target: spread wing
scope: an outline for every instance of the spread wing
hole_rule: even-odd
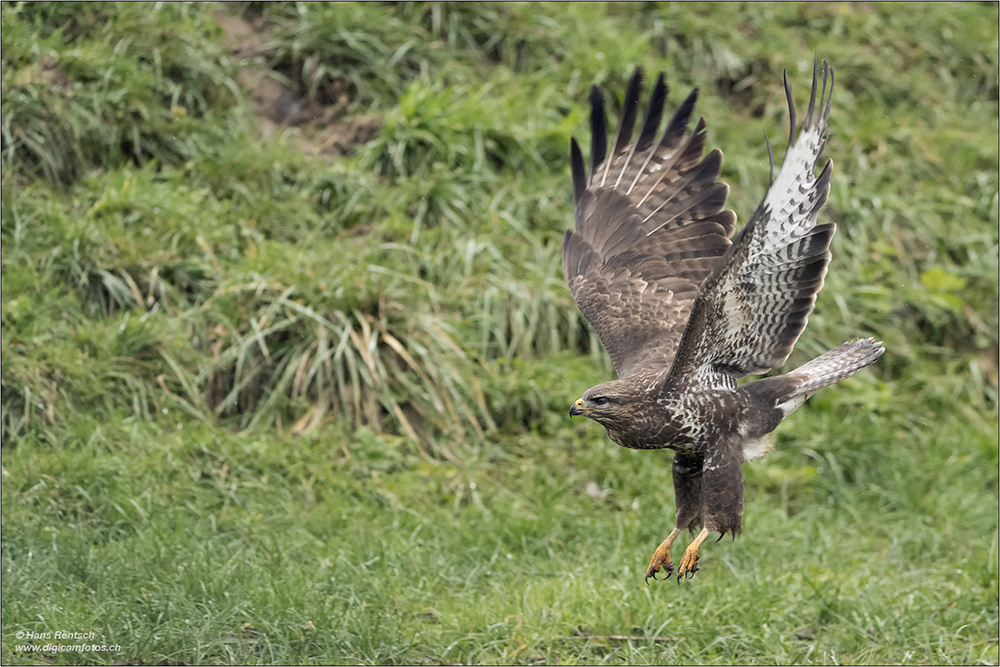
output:
[[[640,371],[659,373],[670,367],[699,289],[728,247],[736,218],[732,211],[723,210],[729,186],[717,180],[723,155],[716,149],[703,158],[706,125],[701,118],[693,134],[685,137],[698,90],[692,91],[657,140],[667,91],[662,72],[658,79],[637,137],[632,141],[642,83],[642,72],[638,69],[629,84],[609,157],[602,93],[592,86],[592,139],[589,174],[575,138],[571,144],[576,229],[566,231],[563,252],[564,277],[581,311],[594,328],[610,356],[620,379]]]
[[[836,228],[834,224],[817,225],[817,213],[828,198],[833,163],[829,161],[818,177],[814,171],[826,141],[834,74],[824,61],[822,69],[822,90],[818,90],[818,69],[815,65],[809,109],[799,137],[795,140],[795,120],[790,87],[785,77],[791,124],[789,147],[780,171],[753,217],[741,231],[699,295],[671,371],[671,379],[694,375],[706,383],[728,382],[749,373],[759,373],[784,364],[806,324],[830,261],[829,246]]]

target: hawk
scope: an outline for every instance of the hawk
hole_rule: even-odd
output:
[[[639,68],[628,86],[609,155],[603,98],[596,86],[591,88],[591,146],[588,170],[575,137],[570,143],[576,229],[566,231],[563,250],[563,274],[578,307],[597,333],[612,360],[618,379],[589,388],[570,408],[570,416],[583,415],[602,425],[615,444],[636,449],[674,449],[672,468],[676,503],[676,526],[653,554],[645,579],[674,572],[669,549],[682,530],[701,530],[685,551],[676,573],[679,580],[698,571],[699,547],[711,532],[734,536],[742,532],[744,462],[762,458],[772,449],[766,436],[814,392],[849,377],[875,362],[885,352],[882,343],[870,338],[845,343],[788,373],[739,385],[738,378],[783,366],[804,329],[827,270],[835,223],[817,224],[818,212],[829,196],[832,161],[815,173],[827,136],[834,73],[824,60],[821,70],[814,62],[812,92],[804,123],[796,138],[795,110],[786,72],[784,81],[791,125],[788,149],[776,178],[772,162],[770,187],[758,209],[731,241],[737,216],[724,208],[729,186],[718,180],[723,155],[717,148],[703,157],[706,138],[704,117],[688,136],[688,124],[699,91],[692,91],[657,138],[667,92],[663,73],[658,77],[637,136],[633,137],[643,79]]]

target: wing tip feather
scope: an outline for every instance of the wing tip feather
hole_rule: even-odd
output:
[[[604,106],[604,100],[602,92],[596,84],[592,84],[590,91],[591,116],[590,120],[591,136],[591,149],[589,178],[593,178],[598,166],[605,160],[607,153],[607,121]]]
[[[581,149],[575,137],[571,137],[571,167],[574,198],[574,206],[579,207],[581,200],[586,189],[586,182],[587,178],[586,167],[584,163]]]
[[[661,122],[668,89],[665,78],[665,73],[661,71],[658,76],[654,86],[636,145],[635,151],[646,150],[655,138],[656,132]]]

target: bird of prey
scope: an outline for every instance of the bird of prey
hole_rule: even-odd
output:
[[[591,147],[588,171],[575,137],[570,144],[576,230],[566,231],[563,250],[563,275],[576,302],[608,351],[619,378],[588,389],[570,408],[570,415],[583,415],[602,425],[616,444],[635,449],[673,449],[676,526],[655,551],[646,573],[646,580],[662,571],[668,579],[674,569],[669,549],[682,530],[701,530],[685,551],[676,573],[679,580],[696,572],[700,545],[711,532],[741,534],[743,507],[743,462],[764,457],[771,449],[766,436],[814,392],[849,377],[875,362],[884,352],[883,344],[870,338],[844,343],[794,370],[741,385],[737,379],[784,365],[804,328],[827,271],[834,223],[817,224],[817,215],[829,195],[832,161],[815,173],[827,136],[834,73],[824,60],[821,70],[814,62],[812,92],[804,123],[796,138],[795,111],[786,72],[784,81],[791,126],[789,144],[780,170],[772,182],[763,202],[731,241],[737,216],[724,208],[729,186],[718,180],[723,155],[717,148],[704,157],[705,121],[701,117],[691,135],[686,133],[698,90],[692,91],[657,138],[667,92],[661,72],[637,135],[633,137],[643,79],[638,69],[628,87],[609,156],[603,98],[596,86],[591,88]]]

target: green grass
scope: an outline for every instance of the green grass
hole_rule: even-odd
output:
[[[0,662],[9,663],[997,663],[998,622],[998,201],[997,8],[996,4],[594,5],[439,4],[57,5],[17,3],[0,7],[2,26],[2,581]],[[642,585],[651,551],[673,525],[669,453],[624,451],[591,424],[570,423],[566,408],[585,388],[612,377],[611,365],[562,284],[559,244],[571,217],[568,137],[586,138],[586,91],[592,81],[617,101],[634,65],[668,72],[671,109],[697,84],[712,146],[723,147],[732,206],[743,221],[767,189],[766,129],[780,152],[787,122],[780,73],[786,68],[802,105],[814,53],[832,62],[838,76],[827,155],[837,163],[826,218],[839,224],[828,281],[790,366],[855,336],[877,335],[889,350],[875,368],[819,394],[778,429],[774,454],[746,468],[745,534],[705,548],[696,579]],[[22,631],[95,632],[114,652],[17,650]],[[265,74],[286,91],[271,109],[246,74]],[[233,16],[251,27],[251,45],[233,47]]]

